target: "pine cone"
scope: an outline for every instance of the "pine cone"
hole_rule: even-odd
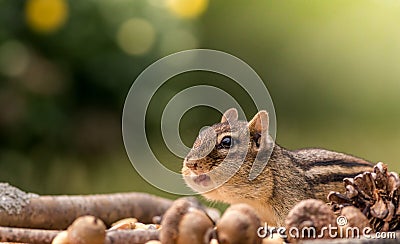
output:
[[[347,178],[343,179],[346,192],[343,194],[336,192],[332,192],[328,195],[328,199],[331,203],[332,208],[335,212],[339,212],[344,206],[354,206],[360,210],[365,215],[366,215],[375,231],[392,231],[400,229],[400,189],[399,191],[400,181],[398,174],[394,172],[387,172],[387,165],[380,162],[373,167],[373,172],[365,172],[353,178]]]

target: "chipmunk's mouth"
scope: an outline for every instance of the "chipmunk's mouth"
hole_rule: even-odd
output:
[[[215,187],[215,181],[213,176],[212,176],[211,172],[196,172],[184,166],[182,169],[182,174],[185,181],[188,186],[194,190],[200,193],[202,193],[211,190]]]
[[[205,187],[209,185],[211,182],[211,178],[206,174],[199,174],[201,175],[192,176],[193,182],[197,184]]]

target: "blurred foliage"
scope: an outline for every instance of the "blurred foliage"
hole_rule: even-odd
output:
[[[387,162],[392,170],[400,170],[398,150],[400,143],[400,33],[397,28],[400,21],[400,2],[392,0],[318,1],[232,1],[178,0],[87,0],[81,1],[51,0],[0,1],[0,181],[7,181],[24,189],[44,194],[109,192],[116,191],[144,191],[174,197],[155,189],[137,175],[125,154],[121,134],[121,116],[125,97],[134,79],[150,64],[160,58],[180,50],[195,48],[209,48],[225,51],[242,59],[255,69],[265,82],[274,101],[277,114],[277,142],[290,148],[311,147],[322,147],[354,154],[372,161]],[[226,90],[242,104],[249,119],[256,112],[251,100],[239,86],[225,77],[204,72],[192,72],[174,77],[160,88],[150,105],[147,125],[151,144],[157,155],[170,169],[179,170],[182,159],[170,154],[163,143],[160,131],[160,116],[169,99],[184,88],[200,84],[209,84]],[[190,110],[182,119],[180,129],[183,141],[189,147],[201,127],[219,121],[220,115],[212,109],[201,107]]]

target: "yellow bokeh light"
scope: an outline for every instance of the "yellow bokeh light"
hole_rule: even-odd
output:
[[[124,22],[120,27],[117,34],[117,42],[123,51],[129,54],[134,55],[141,55],[146,53],[150,50],[153,45],[155,41],[155,32],[154,28],[147,20],[139,18],[133,18]]]
[[[200,16],[206,9],[208,5],[208,0],[167,0],[167,5],[168,7],[176,16],[184,18],[194,18]]]
[[[28,24],[33,30],[46,33],[53,32],[60,28],[65,22],[67,18],[68,14],[68,6],[65,0],[28,0],[26,4],[25,12],[26,18]]]

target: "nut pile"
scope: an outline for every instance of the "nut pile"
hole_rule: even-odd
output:
[[[222,217],[218,220],[211,218],[203,206],[192,199],[182,198],[175,201],[174,203],[162,217],[161,224],[144,224],[139,222],[134,218],[123,219],[114,223],[108,230],[101,220],[93,216],[83,216],[76,219],[66,231],[61,231],[51,243],[56,244],[97,244],[120,243],[175,244],[202,244],[206,243],[215,244],[258,244],[265,243],[262,238],[257,235],[257,230],[261,225],[260,220],[253,208],[245,204],[239,204],[233,205],[227,209]],[[121,239],[122,241],[116,242],[114,238],[121,234],[133,233],[135,231],[142,231],[142,238]],[[148,233],[157,233],[149,237]]]
[[[283,242],[279,235],[274,235],[275,238],[268,237],[263,239],[257,232],[263,224],[253,208],[246,204],[236,204],[229,207],[221,218],[208,210],[194,198],[182,198],[175,201],[163,216],[154,216],[152,224],[139,223],[135,218],[124,219],[116,222],[108,230],[101,220],[92,216],[79,217],[67,230],[62,232],[53,240],[54,244],[62,243],[67,244],[86,244],[91,243],[95,244],[124,243],[173,244],[247,244],[256,244],[279,243]],[[386,164],[379,163],[373,167],[373,172],[366,172],[355,177],[343,179],[345,193],[331,192],[328,196],[329,203],[314,199],[304,200],[297,204],[288,214],[285,223],[287,242],[294,243],[306,240],[315,240],[315,237],[292,237],[288,232],[292,229],[300,230],[311,227],[315,229],[316,233],[323,233],[317,239],[329,239],[336,238],[323,229],[329,226],[345,234],[348,229],[356,227],[360,229],[370,228],[372,232],[400,230],[400,182],[397,172],[388,172]],[[339,223],[339,217],[345,218],[345,222]]]
[[[129,218],[123,219],[112,224],[112,227],[107,230],[105,225],[102,220],[93,216],[83,216],[78,218],[71,224],[67,230],[61,232],[53,239],[52,244],[97,244],[114,243],[114,240],[116,243],[143,243],[152,239],[157,239],[158,235],[158,230],[160,229],[160,225],[156,224],[144,224],[139,222],[134,218]],[[142,237],[134,236],[138,231]],[[124,236],[118,235],[119,234],[125,234],[125,242],[124,241]],[[133,235],[126,235],[127,233],[131,233]],[[122,241],[115,241],[120,239],[123,239]],[[152,232],[152,236],[148,234]]]
[[[183,200],[177,200],[173,205],[166,213],[161,223],[162,227],[160,233],[160,241],[164,244],[183,244],[188,243],[195,244],[199,243],[228,244],[242,243],[257,244],[262,243],[262,239],[257,234],[257,230],[261,225],[260,219],[256,214],[254,209],[245,204],[239,204],[233,205],[227,209],[221,219],[216,223],[200,208],[195,206],[190,202]]]

